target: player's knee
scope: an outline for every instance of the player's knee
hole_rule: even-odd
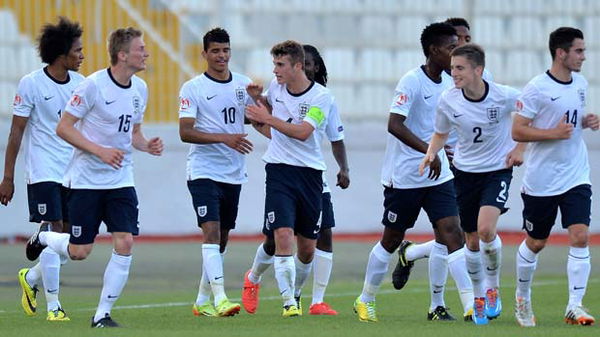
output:
[[[327,252],[332,252],[332,233],[331,229],[327,228],[328,229],[324,229],[320,232],[316,245],[317,249]]]
[[[489,242],[493,241],[496,235],[496,232],[488,228],[483,228],[478,231],[479,237],[480,240],[484,242]]]
[[[570,245],[576,247],[585,247],[588,245],[589,235],[588,231],[575,231],[570,233],[569,232],[570,241]]]
[[[120,255],[131,255],[132,250],[133,246],[133,236],[131,235],[124,235],[126,236],[119,237],[114,240],[114,247],[113,247],[115,252]]]
[[[275,243],[274,238],[266,237],[265,241],[263,243],[263,249],[266,254],[271,256],[275,255]]]
[[[314,247],[312,250],[308,248],[305,248],[301,250],[298,250],[297,254],[298,260],[300,260],[302,263],[307,264],[311,262],[313,260],[314,256]]]
[[[50,222],[51,224],[51,229],[53,232],[62,233],[63,231],[63,222],[59,220],[60,221],[54,221]]]
[[[478,233],[475,232],[471,233],[465,233],[466,248],[472,251],[478,251],[479,249],[479,238]]]
[[[69,247],[68,252],[69,250],[69,256],[71,260],[83,260],[87,258],[91,252],[92,248],[91,245],[74,245],[70,244]]]
[[[534,239],[530,237],[528,237],[526,241],[526,244],[529,249],[535,253],[539,252],[545,247],[547,239],[542,240]]]

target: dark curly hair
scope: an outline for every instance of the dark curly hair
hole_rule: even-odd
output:
[[[425,56],[429,58],[429,47],[432,45],[440,46],[444,41],[444,38],[457,35],[456,29],[451,25],[447,23],[439,22],[437,23],[433,23],[429,25],[423,30],[420,38],[423,51]]]
[[[230,43],[230,38],[228,33],[225,29],[217,27],[212,29],[206,33],[203,37],[203,47],[204,51],[208,51],[209,46],[211,42],[220,43]]]
[[[314,74],[314,81],[324,86],[326,86],[328,79],[328,75],[326,67],[322,58],[317,48],[311,45],[306,44],[302,46],[306,54],[311,54],[314,60],[316,65],[318,66],[319,70],[318,72]]]
[[[52,64],[59,56],[68,54],[75,40],[81,37],[83,32],[81,25],[77,22],[73,22],[66,18],[61,16],[57,24],[46,23],[42,28],[38,40],[38,51],[43,63]]]

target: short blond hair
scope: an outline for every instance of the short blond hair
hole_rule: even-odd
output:
[[[118,52],[123,51],[128,52],[132,40],[143,35],[142,31],[132,27],[118,29],[111,32],[108,39],[108,48],[110,59],[111,65],[116,65],[118,61]]]

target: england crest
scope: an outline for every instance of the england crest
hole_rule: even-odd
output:
[[[395,223],[397,219],[397,214],[393,212],[389,211],[388,210],[388,214],[387,216],[388,220],[392,223]]]
[[[498,120],[499,108],[497,107],[493,107],[491,108],[487,108],[487,116],[491,123],[497,123],[499,122]]]
[[[302,103],[300,104],[299,105],[299,120],[303,120],[308,112],[310,105],[306,103]]]
[[[198,216],[201,217],[205,217],[207,214],[207,206],[199,206],[197,209]]]
[[[273,211],[267,213],[267,219],[269,223],[274,223],[275,219],[275,212]]]
[[[45,215],[47,211],[47,206],[44,202],[44,204],[38,204],[38,213],[41,215]]]
[[[72,226],[72,235],[75,237],[80,237],[82,233],[81,226]]]
[[[236,98],[238,102],[239,105],[244,105],[245,101],[246,90],[243,88],[239,88],[235,91],[236,94]]]

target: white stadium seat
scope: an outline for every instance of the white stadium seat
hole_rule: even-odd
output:
[[[359,88],[356,105],[359,109],[361,116],[388,116],[389,108],[393,98],[394,90],[393,86],[389,86],[374,84],[362,84]]]
[[[405,50],[398,51],[395,56],[396,72],[394,75],[394,86],[406,72],[421,65],[425,63],[425,57],[421,49],[407,51]]]
[[[382,41],[380,42],[388,41],[392,39],[396,39],[394,32],[394,25],[393,21],[391,17],[386,15],[381,15],[377,16],[373,15],[369,15],[361,18],[360,30],[361,38],[368,41]]]
[[[507,82],[526,83],[532,78],[545,70],[548,66],[549,62],[543,62],[539,52],[526,51],[522,50],[512,50],[508,52],[504,73],[508,74]]]
[[[528,47],[532,46],[537,47],[543,47],[546,43],[547,38],[544,38],[541,19],[538,17],[527,16],[529,17],[512,17],[508,23],[508,40],[505,42],[514,47]]]
[[[366,49],[360,53],[358,68],[358,72],[362,80],[392,80],[396,77],[395,70],[395,64],[392,53],[388,50],[382,49]]]
[[[500,47],[504,45],[506,33],[504,22],[500,17],[490,16],[479,16],[474,19],[472,23],[472,33],[474,41],[475,41],[485,47]]]
[[[353,85],[343,84],[337,84],[334,82],[330,82],[328,86],[335,98],[340,113],[344,122],[346,120],[345,116],[356,114],[357,111],[356,106],[356,102],[358,99]]]
[[[595,16],[589,16],[585,18],[584,25],[584,31],[583,29],[585,43],[587,48],[596,48],[600,47],[600,33],[599,29],[600,25],[600,16],[599,15]],[[596,60],[596,62],[600,62],[600,60]],[[600,9],[598,12],[600,13]]]
[[[396,35],[393,41],[400,46],[410,46],[414,48],[416,46],[420,46],[420,36],[424,28],[430,23],[426,18],[419,16],[398,16],[396,23]]]
[[[339,48],[335,48],[333,49],[326,49],[322,54],[327,66],[330,77],[336,80],[348,80],[353,81],[357,79],[357,66],[355,53],[353,49]]]

